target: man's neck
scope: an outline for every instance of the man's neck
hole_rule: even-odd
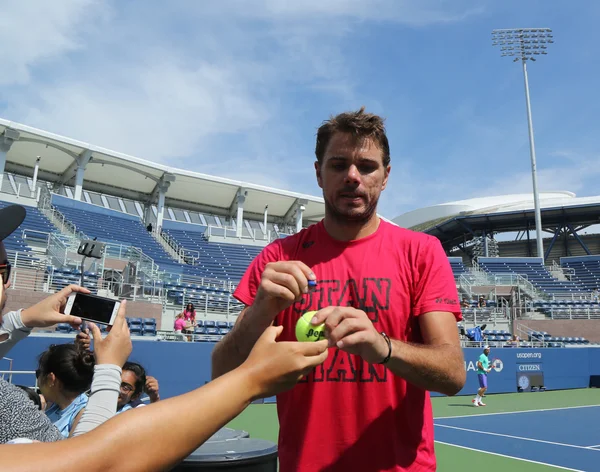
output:
[[[326,215],[324,219],[324,226],[328,234],[334,239],[341,241],[350,241],[364,238],[376,232],[379,227],[381,219],[375,214],[366,222],[356,223],[348,222],[342,223]]]

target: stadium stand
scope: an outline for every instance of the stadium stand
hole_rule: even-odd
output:
[[[591,300],[534,300],[533,305],[539,312],[543,313],[548,317],[555,319],[587,319],[600,317],[600,305],[597,301]]]
[[[497,274],[513,274],[522,276],[537,288],[545,293],[549,295],[562,295],[582,292],[582,288],[576,282],[559,280],[551,275],[540,259],[534,258],[480,258],[478,261],[480,267],[488,273]]]
[[[32,207],[28,207],[26,217],[20,228],[7,238],[4,242],[8,251],[13,251],[31,255],[33,251],[27,240],[45,241],[51,232],[57,231],[56,227],[36,208]],[[0,209],[10,204],[4,201],[0,201]]]
[[[184,273],[205,277],[227,280],[239,281],[252,260],[261,251],[260,247],[237,244],[229,244],[209,242],[203,231],[207,228],[200,226],[194,229],[192,225],[188,225],[191,229],[165,229],[164,231],[191,254],[195,254],[192,267],[184,266]]]
[[[97,238],[101,241],[137,247],[142,249],[144,253],[150,257],[161,267],[177,266],[177,263],[149,233],[144,226],[139,218],[133,217],[120,212],[97,208],[92,205],[78,202],[79,209],[58,204],[54,204],[55,208],[71,222],[77,230],[82,232],[91,238]]]
[[[561,258],[561,267],[571,271],[571,280],[579,285],[584,290],[589,291],[600,290],[600,256],[569,257]]]
[[[468,273],[468,269],[465,266],[461,257],[448,257],[453,272],[455,277],[455,278]]]

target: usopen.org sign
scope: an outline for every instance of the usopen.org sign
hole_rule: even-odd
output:
[[[520,352],[516,354],[517,359],[542,359],[542,353],[540,352]]]

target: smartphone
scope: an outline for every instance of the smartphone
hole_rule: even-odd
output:
[[[120,305],[119,301],[91,294],[76,293],[69,295],[64,314],[80,317],[81,319],[107,325],[113,325],[117,315]]]

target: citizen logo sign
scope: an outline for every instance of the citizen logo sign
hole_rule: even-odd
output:
[[[518,370],[522,372],[527,371],[541,371],[541,365],[537,364],[523,364],[518,366]]]

